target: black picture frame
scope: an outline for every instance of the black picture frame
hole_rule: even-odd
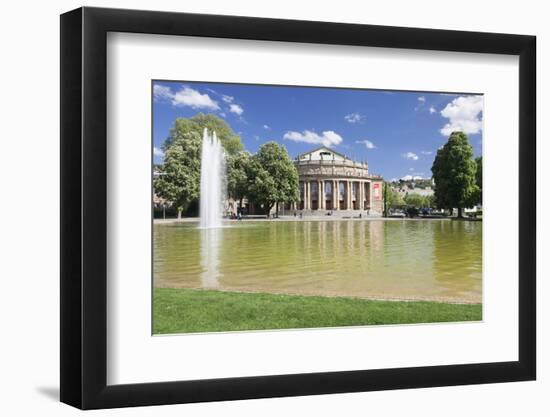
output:
[[[60,312],[61,328],[61,401],[82,409],[90,409],[336,393],[534,380],[536,374],[536,38],[532,36],[303,21],[148,11],[93,8],[85,7],[63,14],[61,20],[61,304]],[[107,94],[106,49],[108,32],[120,32],[328,44],[514,55],[519,56],[519,272],[519,357],[517,361],[470,364],[264,376],[120,385],[107,386],[107,141],[106,137],[107,119],[106,100]]]

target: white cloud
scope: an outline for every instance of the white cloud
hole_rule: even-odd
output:
[[[160,148],[156,147],[153,148],[153,153],[155,157],[163,158],[164,157],[164,153]]]
[[[185,86],[175,93],[172,98],[172,104],[175,106],[187,106],[196,109],[202,108],[212,110],[219,110],[218,103],[214,100],[212,100],[208,94],[202,94],[198,91],[189,87]]]
[[[409,171],[414,171],[414,168],[409,168]]]
[[[155,84],[153,88],[153,94],[155,99],[158,100],[171,99],[173,95],[171,90],[170,87],[161,85]]]
[[[304,132],[289,131],[284,134],[283,139],[289,140],[297,142],[301,142],[313,144],[321,144],[325,146],[330,147],[335,145],[339,145],[342,141],[342,137],[333,131],[325,131],[320,135],[314,132],[307,130],[302,131]]]
[[[402,157],[409,160],[413,160],[415,161],[419,159],[418,155],[412,152],[407,152],[403,154],[402,153]]]
[[[430,114],[435,114],[437,111],[434,106],[430,106],[429,110]]]
[[[434,152],[430,151],[421,151],[420,153],[424,155],[430,155]]]
[[[372,141],[366,140],[359,140],[354,142],[357,144],[364,144],[367,149],[375,149],[376,147]]]
[[[344,116],[344,118],[348,123],[352,123],[352,124],[361,122],[366,118],[360,114],[356,112],[355,112]]]
[[[226,95],[222,95],[222,100],[227,103],[232,103],[234,99],[234,97],[232,96]]]
[[[264,129],[269,130],[271,129],[270,126],[269,126],[266,124],[264,124],[263,127]]]
[[[421,96],[417,97],[418,104],[416,106],[414,110],[417,111],[423,110],[426,107],[424,107],[426,104],[426,97],[424,96]]]
[[[226,117],[226,113],[224,112],[220,112],[219,115],[224,118]]]
[[[482,129],[482,122],[483,100],[483,96],[461,96],[451,101],[440,113],[444,117],[449,119],[449,122],[444,125],[440,130],[440,133],[445,136],[449,136],[453,131],[461,131],[467,134],[474,134],[479,133]]]
[[[184,86],[179,90],[175,92],[168,86],[158,85],[154,85],[153,94],[156,100],[169,100],[173,106],[187,106],[196,109],[200,109],[219,110],[218,103],[207,94],[202,94],[198,91],[190,87]]]
[[[236,104],[230,104],[229,111],[236,114],[240,116],[244,111],[242,107],[240,105]]]

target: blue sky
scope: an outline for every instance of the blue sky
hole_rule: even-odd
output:
[[[370,173],[381,175],[388,180],[399,178],[431,177],[430,169],[437,149],[445,143],[451,131],[461,130],[468,134],[476,156],[481,155],[483,101],[482,95],[347,89],[245,85],[241,84],[155,81],[153,87],[153,135],[155,163],[163,162],[161,147],[177,117],[191,117],[198,113],[212,113],[222,117],[240,137],[246,149],[254,154],[262,143],[273,140],[285,145],[291,157],[323,145],[327,146],[359,161],[368,161]]]

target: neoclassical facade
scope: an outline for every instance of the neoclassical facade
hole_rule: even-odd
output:
[[[370,215],[381,215],[383,210],[383,200],[382,193],[383,179],[379,176],[369,174],[368,163],[357,162],[327,147],[321,147],[300,155],[296,158],[295,163],[299,175],[300,201],[289,208],[311,214],[329,212],[333,214]]]

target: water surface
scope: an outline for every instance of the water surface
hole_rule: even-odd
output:
[[[181,222],[154,225],[154,285],[159,287],[196,288],[309,295],[330,295],[385,299],[415,299],[479,303],[482,299],[482,222],[438,220],[349,220],[305,221],[287,221],[231,222],[229,227],[218,229],[198,229],[197,223]]]

